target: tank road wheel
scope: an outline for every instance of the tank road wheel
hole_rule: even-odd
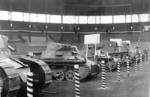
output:
[[[69,70],[65,73],[65,77],[67,81],[73,81],[74,79],[74,71],[73,70]]]
[[[53,75],[56,80],[60,81],[64,80],[65,76],[63,70],[56,70],[55,72],[54,70],[54,75]]]

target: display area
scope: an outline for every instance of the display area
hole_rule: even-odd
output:
[[[0,0],[0,97],[149,97],[150,67],[150,17],[150,0]]]

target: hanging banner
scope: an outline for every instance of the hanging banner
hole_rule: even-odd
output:
[[[84,38],[84,44],[99,44],[100,42],[100,34],[92,34],[90,35],[85,35]]]

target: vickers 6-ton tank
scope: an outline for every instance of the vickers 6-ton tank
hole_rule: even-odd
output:
[[[0,35],[0,78],[1,84],[0,82],[2,89],[2,97],[19,97],[23,97],[24,93],[26,93],[26,86],[27,76],[26,76],[28,72],[33,72],[34,76],[34,81],[33,83],[36,88],[37,91],[39,91],[44,88],[48,86],[51,82],[52,81],[51,77],[52,77],[50,68],[49,67],[46,63],[40,60],[31,58],[29,57],[19,57],[15,58],[14,56],[11,56],[10,49],[13,50],[15,50],[10,46],[8,44],[8,39],[6,36]]]
[[[80,64],[79,69],[80,76],[80,80],[81,80],[89,76],[93,76],[98,74],[100,72],[99,69],[100,68],[98,64],[85,58],[79,54],[79,52],[76,46],[71,45],[67,44],[53,43],[53,42],[48,44],[46,51],[43,52],[41,56],[41,59],[48,63],[53,72],[53,77],[57,80],[66,80],[64,79],[71,81],[74,79],[74,70],[73,65],[78,64]]]

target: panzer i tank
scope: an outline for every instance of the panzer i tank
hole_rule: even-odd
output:
[[[93,76],[99,74],[99,68],[100,68],[98,64],[85,58],[80,55],[78,50],[76,46],[69,45],[67,44],[53,43],[49,43],[49,45],[47,47],[46,51],[43,52],[40,58],[46,62],[47,63],[48,63],[53,72],[53,77],[57,80],[66,80],[70,81],[74,80],[74,69],[73,65],[76,64],[80,64],[79,69],[80,76],[80,80],[81,80],[89,76]]]
[[[48,65],[44,62],[40,60],[35,59],[28,57],[22,57],[16,58],[13,56],[11,56],[10,48],[11,50],[15,50],[9,45],[8,44],[8,39],[6,36],[0,35],[0,70],[0,79],[2,79],[2,97],[22,97],[26,94],[23,93],[26,93],[26,86],[27,76],[26,76],[29,71],[30,73],[30,71],[34,73],[34,86],[38,88],[36,90],[38,91],[42,89],[47,87],[51,82],[51,71]]]

